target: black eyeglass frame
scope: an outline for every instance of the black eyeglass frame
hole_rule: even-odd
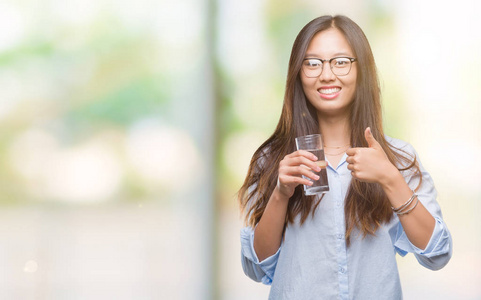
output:
[[[329,62],[329,64],[331,71],[334,75],[339,76],[345,76],[349,74],[351,69],[352,69],[352,63],[357,61],[357,58],[355,58],[344,56],[337,56],[339,57],[334,57],[330,59],[324,59],[316,58],[310,57],[312,58],[307,58],[303,59],[303,62],[307,60],[317,60],[321,61],[322,65],[320,74],[316,76],[308,76],[304,70],[304,69],[302,66],[301,68],[305,75],[309,78],[314,78],[319,77],[322,73],[324,68],[324,64],[325,62]],[[331,64],[331,63],[334,59],[338,59],[340,58],[344,58],[349,59],[349,60],[351,63],[349,70],[346,74],[342,75],[338,75],[336,74],[332,71],[333,67]]]

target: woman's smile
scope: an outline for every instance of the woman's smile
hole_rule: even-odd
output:
[[[341,87],[335,86],[325,86],[318,89],[320,96],[320,97],[327,100],[331,100],[336,98],[340,93],[341,89]]]

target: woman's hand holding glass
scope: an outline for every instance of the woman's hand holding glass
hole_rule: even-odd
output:
[[[313,180],[318,180],[320,177],[313,173],[312,170],[318,172],[322,169],[315,163],[318,159],[316,156],[309,152],[304,150],[299,150],[287,155],[286,155],[279,165],[279,174],[276,189],[283,195],[289,199],[294,193],[296,187],[300,184],[311,186],[313,181],[302,177],[303,175]]]

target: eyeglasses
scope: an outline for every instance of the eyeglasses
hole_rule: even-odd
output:
[[[329,62],[332,73],[337,76],[342,76],[346,75],[350,72],[353,61],[354,62],[358,60],[356,58],[346,57],[335,57],[328,60],[327,59],[311,58],[306,58],[303,60],[302,69],[304,73],[307,77],[314,78],[320,76],[323,70],[323,65],[325,62]]]

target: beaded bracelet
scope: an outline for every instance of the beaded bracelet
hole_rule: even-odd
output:
[[[396,208],[392,207],[392,209],[395,213],[399,214],[397,213],[401,212],[409,206],[417,195],[416,194],[413,190],[413,193],[409,200],[401,206],[402,207]]]

